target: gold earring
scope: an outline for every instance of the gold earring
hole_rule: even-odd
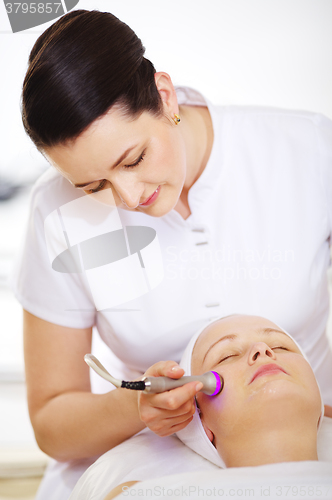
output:
[[[179,115],[178,114],[174,114],[173,120],[176,125],[178,125],[181,120]]]

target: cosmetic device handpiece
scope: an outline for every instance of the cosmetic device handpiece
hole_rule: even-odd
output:
[[[140,390],[146,393],[161,393],[184,385],[187,383],[194,381],[203,383],[203,386],[200,392],[213,396],[218,395],[223,390],[224,382],[223,378],[216,372],[211,371],[202,375],[192,376],[184,376],[179,379],[174,379],[166,377],[145,377],[138,381],[122,381],[113,377],[93,354],[86,354],[84,357],[85,362],[99,375],[116,386],[133,390]]]

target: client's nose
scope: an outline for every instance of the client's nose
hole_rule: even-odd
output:
[[[249,353],[249,363],[252,364],[260,357],[268,357],[276,360],[276,356],[274,352],[268,345],[263,342],[256,342],[252,347]]]

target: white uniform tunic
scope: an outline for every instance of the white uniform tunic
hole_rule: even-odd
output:
[[[67,203],[85,195],[51,168],[37,182],[32,193],[30,219],[24,248],[18,261],[13,279],[13,288],[16,296],[26,310],[43,319],[67,327],[82,328],[96,325],[103,340],[128,369],[127,376],[136,376],[158,360],[169,359],[179,361],[189,338],[211,318],[234,313],[244,313],[264,316],[286,329],[299,343],[309,358],[320,385],[325,403],[332,404],[332,356],[326,335],[326,327],[329,305],[327,271],[330,264],[330,248],[332,225],[332,121],[321,115],[308,112],[256,107],[214,106],[207,102],[212,119],[214,132],[213,148],[205,170],[189,191],[188,199],[191,215],[185,220],[174,210],[159,219],[141,213],[119,210],[122,226],[146,226],[155,229],[159,241],[164,277],[157,286],[146,293],[115,307],[97,310],[86,272],[75,274],[57,272],[52,269],[45,242],[44,222],[48,215]],[[177,90],[180,104],[206,105],[204,98],[193,89],[181,88]],[[79,217],[73,222],[80,224]]]

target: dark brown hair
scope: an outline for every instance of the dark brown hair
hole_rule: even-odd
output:
[[[22,96],[22,117],[25,130],[39,149],[56,145],[74,139],[84,131],[93,121],[102,116],[115,104],[120,104],[125,114],[134,118],[144,111],[157,115],[162,114],[162,102],[154,80],[155,69],[152,63],[143,57],[145,49],[133,30],[113,15],[107,12],[77,10],[63,16],[38,38],[30,54],[29,65],[24,81]]]

